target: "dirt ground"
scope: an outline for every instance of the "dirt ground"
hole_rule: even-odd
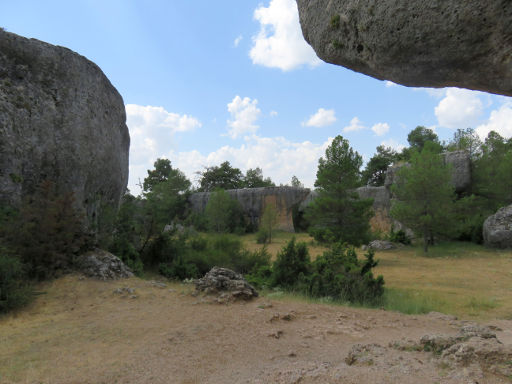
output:
[[[458,383],[511,383],[511,377],[488,366],[484,367],[475,360],[460,364],[447,362],[438,354],[418,350],[409,346],[427,334],[454,335],[467,322],[436,313],[425,315],[407,315],[381,310],[360,309],[263,297],[250,302],[216,303],[209,298],[192,296],[190,285],[170,284],[162,285],[136,278],[111,282],[102,282],[75,276],[68,276],[42,286],[44,293],[28,308],[18,313],[0,318],[0,383],[289,383]],[[508,347],[512,344],[512,320],[496,320],[485,322],[493,329],[502,345]],[[504,363],[512,366],[512,360]]]

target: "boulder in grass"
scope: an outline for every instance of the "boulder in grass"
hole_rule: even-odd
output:
[[[75,261],[75,268],[86,276],[103,280],[108,280],[133,277],[134,276],[132,272],[123,262],[120,258],[108,252],[98,248],[97,248],[78,257]]]
[[[258,292],[244,279],[242,275],[226,268],[217,267],[213,267],[205,276],[195,281],[196,291],[208,294],[227,294],[234,299],[238,299],[249,300],[258,296]]]
[[[495,248],[512,248],[512,205],[509,205],[498,210],[495,214],[488,217],[483,224],[483,233],[484,245]]]

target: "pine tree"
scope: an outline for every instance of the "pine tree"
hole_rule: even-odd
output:
[[[360,169],[362,165],[362,157],[350,147],[348,141],[341,136],[337,136],[326,150],[324,158],[319,158],[316,184],[318,195],[307,210],[306,217],[311,223],[310,232],[318,241],[331,242],[346,242],[354,245],[358,245],[368,240],[369,227],[369,220],[371,216],[372,199],[360,199],[355,189],[361,184],[361,178]]]
[[[391,189],[397,198],[391,209],[391,216],[413,230],[418,234],[423,236],[424,242],[424,251],[428,253],[428,245],[432,244],[436,235],[447,235],[453,228],[453,214],[455,195],[454,188],[451,183],[451,172],[449,167],[445,165],[442,157],[437,153],[435,148],[432,152],[427,144],[421,152],[414,151],[409,165],[402,167],[398,172],[398,179]]]

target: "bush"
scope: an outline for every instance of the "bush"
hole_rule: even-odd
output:
[[[135,275],[140,276],[142,275],[144,266],[141,259],[139,254],[133,245],[127,241],[122,239],[116,238],[110,246],[108,250],[112,253],[120,258],[132,271]]]
[[[263,230],[259,230],[257,233],[256,238],[257,243],[260,244],[267,244],[269,241],[268,232]]]
[[[31,289],[27,282],[23,265],[18,257],[7,255],[5,250],[0,249],[0,313],[4,313],[10,310],[24,306],[31,300]]]
[[[55,275],[70,268],[74,256],[92,247],[92,238],[85,228],[85,216],[75,209],[74,196],[70,193],[63,194],[58,192],[53,183],[47,181],[40,184],[34,194],[22,203],[18,218],[14,223],[13,233],[9,244],[15,253],[20,256],[27,269],[30,278],[44,279]]]
[[[309,294],[318,297],[331,297],[338,300],[362,303],[374,303],[381,297],[384,291],[384,281],[382,275],[375,279],[371,271],[378,263],[374,258],[374,250],[369,250],[365,255],[366,260],[362,262],[357,259],[357,255],[354,248],[339,244],[335,244],[331,249],[316,259],[312,265],[313,269],[309,284]]]
[[[205,238],[198,236],[190,238],[185,242],[181,243],[177,246],[171,247],[173,238],[166,240],[166,246],[161,247],[165,252],[166,257],[161,258],[161,262],[159,265],[159,272],[169,278],[183,279],[186,278],[196,278],[202,276],[215,266],[223,267],[231,269],[239,273],[247,274],[263,266],[269,266],[270,262],[270,256],[265,247],[258,251],[253,252],[243,249],[241,241],[236,237],[228,235],[222,235],[209,240]]]
[[[389,235],[389,241],[396,243],[400,243],[405,245],[409,245],[411,244],[411,240],[407,235],[404,230],[400,230],[396,232],[392,229]]]
[[[311,263],[307,246],[305,243],[296,243],[295,236],[288,243],[278,254],[276,259],[272,267],[272,286],[279,286],[288,289],[293,289],[300,290],[299,287],[303,282],[306,277],[310,275],[311,269]]]

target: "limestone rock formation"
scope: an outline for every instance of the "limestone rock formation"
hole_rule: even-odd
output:
[[[90,222],[94,223],[104,205],[117,206],[127,186],[128,174],[129,133],[126,124],[125,108],[122,98],[97,65],[69,49],[22,37],[0,29],[0,201],[18,205],[23,196],[30,195],[43,180],[52,181],[59,192],[73,192],[78,207],[84,209]]]
[[[454,151],[450,152],[446,152],[442,154],[445,164],[451,167],[451,181],[457,193],[461,193],[469,191],[472,183],[471,166],[471,160],[469,154],[464,151]],[[388,188],[397,181],[397,173],[405,164],[399,164],[388,168],[386,172],[385,185]]]
[[[479,0],[435,0],[431,1],[417,0],[297,0],[303,35],[321,59],[327,62],[343,66],[379,79],[384,79],[408,86],[443,87],[449,86],[466,88],[512,96],[512,88],[512,2],[504,0],[489,0],[484,2]]]
[[[291,187],[265,187],[263,188],[235,189],[226,191],[231,197],[239,202],[245,214],[250,222],[257,226],[266,205],[271,204],[275,206],[278,213],[278,223],[277,228],[285,231],[294,232],[292,212],[294,207],[298,205],[308,197],[310,190],[305,188]],[[210,192],[200,192],[192,195],[189,200],[194,211],[199,212],[204,212],[210,196]]]
[[[244,279],[242,275],[235,272],[227,268],[213,267],[204,277],[195,281],[196,291],[208,294],[217,294],[228,293],[232,298],[239,299],[249,300],[258,296],[258,292]]]
[[[75,261],[75,269],[89,277],[105,280],[124,278],[133,277],[133,274],[127,266],[116,256],[106,251],[99,249],[95,249],[78,257]]]
[[[483,224],[483,235],[484,243],[486,246],[498,248],[512,248],[512,205],[509,205],[498,210],[495,214],[488,217]]]

